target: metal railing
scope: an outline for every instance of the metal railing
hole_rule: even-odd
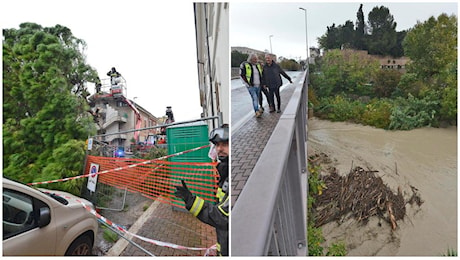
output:
[[[308,71],[302,75],[301,84],[297,85],[289,102],[264,149],[232,210],[231,217],[231,256],[307,256],[307,234],[307,172],[306,155],[307,127]]]

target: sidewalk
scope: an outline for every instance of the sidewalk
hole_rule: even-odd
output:
[[[199,247],[208,248],[216,243],[216,234],[214,228],[200,221],[190,213],[185,211],[173,209],[170,205],[154,201],[150,206],[138,220],[129,230],[131,232],[140,236],[160,241],[188,247]],[[232,159],[231,163],[232,187],[231,191],[232,205],[233,207],[237,199],[252,171],[282,113],[268,113],[268,107],[264,107],[266,109],[261,118],[252,117],[241,127],[237,131],[232,133],[231,140],[231,155]],[[206,251],[199,251],[176,249],[154,245],[136,238],[131,239],[139,245],[156,256],[203,256]],[[145,252],[121,238],[109,251],[107,256],[149,256]],[[282,110],[283,112],[295,88],[294,84],[290,84],[281,93]]]
[[[209,248],[216,243],[216,234],[214,228],[200,221],[190,213],[183,210],[173,209],[171,205],[154,201],[151,205],[138,220],[128,231],[143,237],[187,247]],[[177,249],[155,245],[141,240],[135,237],[131,240],[156,256],[204,256],[205,250],[201,251]],[[125,239],[121,238],[109,251],[107,256],[149,256],[145,252],[133,245],[128,243]]]
[[[281,113],[268,113],[269,109],[268,106],[264,107],[265,111],[261,118],[252,117],[240,127],[236,132],[232,132],[231,139],[231,181],[232,185],[231,192],[231,205],[234,206],[252,171],[257,162],[258,159],[270,137],[273,130],[278,122],[281,115],[289,101],[295,88],[295,84],[289,84],[281,93]]]

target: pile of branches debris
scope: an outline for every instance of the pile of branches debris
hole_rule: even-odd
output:
[[[384,184],[382,178],[374,174],[379,171],[366,170],[360,167],[354,167],[347,176],[340,176],[335,168],[331,169],[330,174],[320,176],[326,187],[321,194],[316,196],[314,206],[316,210],[315,217],[315,225],[318,227],[333,221],[341,221],[348,217],[353,217],[359,222],[366,224],[371,216],[376,216],[388,222],[394,231],[397,226],[397,221],[403,219],[406,214],[406,203],[412,204],[416,202],[419,207],[423,202],[420,198],[415,187],[411,186],[412,192],[411,198],[405,203],[400,187],[395,194],[388,186]]]

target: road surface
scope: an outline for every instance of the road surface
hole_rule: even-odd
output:
[[[247,89],[244,86],[241,79],[232,79],[231,82],[231,123],[232,131],[237,131],[239,127],[251,117],[255,115],[252,107],[252,101]],[[301,75],[302,71],[287,71],[286,73],[290,76],[293,82],[294,82],[297,76]],[[280,90],[282,92],[285,86],[289,85],[289,81],[282,76],[283,84]],[[268,104],[264,95],[264,103],[263,105],[266,110],[268,110]],[[287,102],[282,100],[281,102]]]

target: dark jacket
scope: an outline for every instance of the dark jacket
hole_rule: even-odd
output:
[[[229,202],[228,189],[229,191],[228,174],[228,157],[227,157],[216,166],[220,176],[218,185],[217,198],[217,203],[214,204],[207,202],[195,195],[192,203],[186,204],[186,208],[194,215],[203,222],[216,228],[217,242],[217,250],[220,256],[229,256],[228,245],[228,234]]]
[[[271,65],[268,65],[266,62],[263,68],[263,70],[262,85],[266,85],[268,88],[272,88],[273,89],[278,88],[282,85],[282,81],[281,76],[282,74],[287,80],[292,81],[290,77],[286,73],[278,64],[273,61]]]

